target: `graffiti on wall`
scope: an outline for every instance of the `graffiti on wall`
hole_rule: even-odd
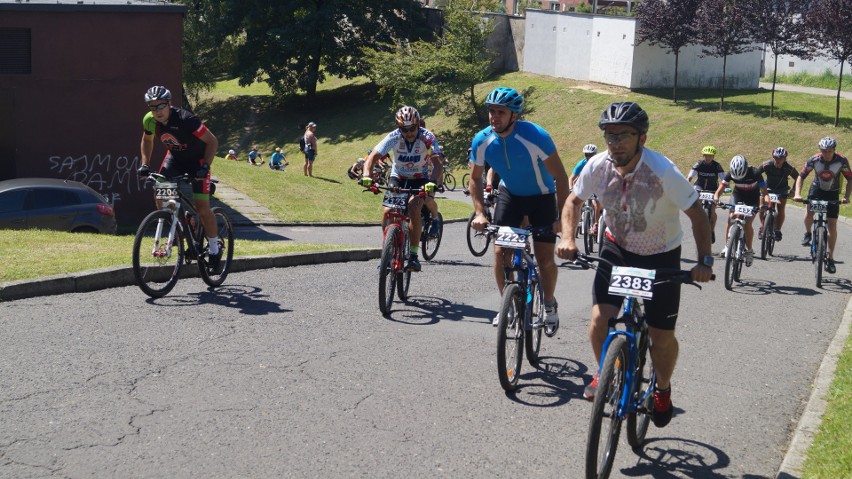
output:
[[[144,181],[138,178],[136,171],[139,166],[139,156],[131,157],[99,153],[94,155],[64,156],[60,155],[48,156],[49,170],[58,177],[83,183],[107,197],[112,204],[121,199],[122,194],[132,195],[146,189]]]

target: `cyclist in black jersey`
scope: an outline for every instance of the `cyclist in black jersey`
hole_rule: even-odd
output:
[[[790,192],[790,186],[788,182],[788,177],[797,180],[799,176],[798,170],[786,161],[788,154],[787,150],[783,147],[778,146],[774,151],[772,159],[767,160],[757,167],[756,172],[759,174],[765,175],[768,193],[770,193],[778,195],[777,213],[774,234],[776,241],[781,241],[782,237],[781,228],[784,222],[786,202]],[[762,239],[765,211],[761,209],[760,216],[761,224],[759,238]]]
[[[732,185],[732,204],[742,203],[748,206],[759,207],[762,199],[768,200],[766,184],[762,176],[757,173],[754,167],[749,166],[745,157],[741,155],[737,155],[732,158],[729,171],[725,176],[716,191],[714,198],[717,202],[727,186]],[[753,225],[754,215],[746,218],[744,230],[747,249],[745,261],[747,266],[751,266],[753,259],[752,241],[754,236]],[[725,241],[726,246],[728,241],[728,234],[731,223],[730,219],[726,224]],[[719,255],[725,257],[727,253],[727,245]],[[732,218],[735,214],[732,209],[728,218]]]
[[[159,170],[160,174],[171,178],[186,173],[194,176],[193,189],[194,204],[209,240],[209,268],[216,269],[221,258],[215,218],[210,207],[210,167],[218,147],[218,140],[208,128],[191,112],[171,105],[171,92],[163,86],[153,86],[146,92],[145,98],[149,111],[143,118],[143,133],[141,143],[141,165],[138,171],[139,177],[147,177],[150,173],[150,166],[155,136],[161,140],[168,150]]]
[[[717,153],[717,147],[710,145],[706,145],[702,150],[703,159],[694,165],[687,176],[687,180],[690,181],[695,177],[694,186],[697,191],[708,191],[715,192],[718,188],[718,182],[724,179],[725,172],[721,164],[714,160]],[[715,231],[715,227],[717,220],[717,215],[714,207],[711,211],[711,231]],[[715,244],[715,234],[713,234],[713,241]]]

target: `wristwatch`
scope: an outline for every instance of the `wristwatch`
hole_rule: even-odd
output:
[[[714,263],[714,257],[711,255],[706,255],[702,257],[701,256],[700,263],[701,264],[708,267],[708,268],[712,268]]]

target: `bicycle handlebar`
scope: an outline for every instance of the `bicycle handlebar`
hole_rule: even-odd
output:
[[[827,204],[832,205],[838,204],[842,204],[844,203],[840,200],[823,200],[813,199],[814,202],[815,201],[825,201]],[[794,199],[794,201],[801,203],[809,203],[813,200],[811,198],[802,198],[800,199]]]
[[[655,280],[654,284],[661,284],[669,282],[676,282],[694,286],[701,290],[703,288],[699,285],[691,280],[691,271],[672,268],[656,268]],[[605,263],[611,266],[620,266],[614,264],[610,261],[599,256],[577,253],[574,263],[580,266],[584,269],[597,269],[595,262]],[[710,279],[715,281],[715,274],[712,274]]]
[[[427,192],[426,193],[425,187],[415,188],[405,188],[372,184],[364,189],[363,192],[371,192],[375,194],[379,194],[381,190],[391,191],[397,193],[406,193],[415,194],[419,196],[425,196]],[[441,192],[442,194],[445,190],[442,185],[436,188],[436,192]]]

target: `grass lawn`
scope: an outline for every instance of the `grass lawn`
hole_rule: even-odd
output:
[[[832,74],[830,70],[826,70],[822,74],[817,75],[806,73],[796,73],[777,75],[775,82],[779,83],[821,88],[837,91],[839,79],[837,75]],[[852,83],[850,81],[848,72],[845,72],[841,89],[843,91],[852,91]],[[770,71],[767,76],[760,79],[761,82],[772,82],[772,76]]]

